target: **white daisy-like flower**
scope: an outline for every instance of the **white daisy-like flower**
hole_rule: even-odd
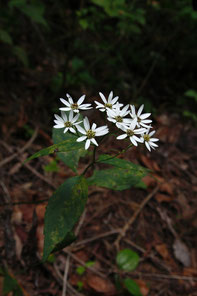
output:
[[[68,99],[68,101],[64,100],[66,99],[60,98],[60,99],[63,104],[67,106],[65,107],[61,107],[60,110],[64,111],[68,111],[72,110],[74,112],[79,113],[79,110],[88,110],[92,108],[91,105],[92,104],[82,104],[85,98],[85,95],[83,95],[79,98],[77,102],[74,102],[72,98],[69,94],[66,94],[66,95]]]
[[[141,143],[143,143],[144,140],[140,137],[140,138],[135,135],[141,135],[147,130],[144,128],[136,129],[137,121],[136,117],[127,127],[126,125],[119,128],[125,132],[125,133],[117,137],[118,140],[121,140],[127,138],[128,136],[131,142],[134,146],[138,146],[138,142]]]
[[[131,109],[131,113],[130,114],[133,119],[136,118],[137,118],[137,125],[138,127],[142,126],[143,127],[148,128],[151,126],[147,124],[149,124],[153,121],[149,119],[146,119],[152,114],[150,113],[146,113],[142,114],[142,111],[144,107],[144,105],[141,105],[136,114],[135,106],[134,105],[130,105]]]
[[[157,138],[151,138],[155,133],[155,131],[151,131],[149,134],[149,130],[151,129],[149,129],[142,135],[142,139],[146,146],[149,151],[151,151],[151,148],[154,149],[159,146],[154,142],[156,142],[160,140]]]
[[[106,111],[108,109],[113,109],[114,106],[117,102],[119,97],[117,96],[113,98],[113,92],[111,91],[108,97],[108,99],[106,99],[106,98],[100,91],[99,94],[103,102],[103,104],[97,101],[94,102],[97,104],[96,109],[98,109],[102,112]]]
[[[96,140],[95,141],[95,137],[100,136],[102,136],[108,133],[109,131],[108,127],[106,126],[102,126],[97,128],[95,123],[93,123],[91,128],[90,129],[90,124],[88,119],[86,116],[83,121],[84,125],[84,128],[80,127],[82,126],[77,126],[78,131],[82,134],[84,135],[80,137],[77,140],[77,142],[86,141],[85,146],[86,151],[89,147],[91,143],[92,143],[97,146],[98,146],[98,144]]]
[[[67,116],[65,112],[61,111],[61,118],[59,115],[55,114],[55,119],[54,121],[56,125],[54,125],[54,128],[64,128],[65,126],[64,133],[65,133],[69,130],[70,132],[75,133],[76,133],[76,130],[72,127],[76,126],[82,122],[83,121],[77,122],[76,123],[77,119],[78,121],[79,115],[78,113],[74,118],[73,116],[74,114],[72,110],[71,110],[68,116]]]
[[[126,105],[122,110],[120,109],[121,105],[118,103],[116,103],[113,109],[107,109],[107,115],[108,115],[107,119],[112,122],[115,123],[118,128],[120,128],[122,125],[130,123],[132,120],[128,118],[123,118],[131,111],[128,111],[129,105]]]

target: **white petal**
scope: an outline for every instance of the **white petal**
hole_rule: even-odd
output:
[[[127,134],[123,134],[119,136],[116,138],[119,140],[125,139],[127,136]]]
[[[63,128],[65,126],[63,125],[64,126],[60,125],[57,124],[57,125],[52,126],[55,128]]]
[[[140,117],[140,119],[145,119],[151,115],[151,113],[146,113],[142,114],[138,117]]]
[[[71,109],[71,107],[62,107],[60,108],[59,109],[59,110],[66,111],[70,111]]]
[[[145,141],[145,144],[148,150],[151,151],[151,149],[148,143],[148,142]]]
[[[76,126],[79,132],[85,135],[86,135],[86,131],[80,126],[76,125],[78,126]]]
[[[130,112],[128,111],[127,111],[129,107],[129,105],[127,105],[121,110],[120,115],[121,116],[125,116]]]
[[[144,105],[141,105],[137,113],[137,116],[141,116],[139,115],[141,114],[144,107]]]
[[[73,116],[74,112],[73,114],[73,110],[71,110],[69,114],[69,121],[72,122]]]
[[[88,139],[87,138],[85,145],[85,149],[87,150],[89,148],[90,144],[90,140]]]
[[[159,141],[159,139],[155,138],[151,138],[150,141],[155,142]]]
[[[68,99],[70,104],[73,104],[74,103],[72,97],[67,93],[66,95]]]
[[[116,123],[116,120],[110,117],[107,117],[107,120],[111,122]]]
[[[100,92],[99,93],[99,94],[101,98],[106,105],[107,101],[104,95]]]
[[[54,115],[55,117],[58,121],[63,122],[65,121],[59,116],[60,115],[54,114]]]
[[[69,128],[67,128],[69,127],[65,128],[64,133],[66,133],[67,132]]]
[[[157,147],[158,147],[158,145],[154,143],[152,143],[151,141],[149,142],[150,146]]]
[[[150,132],[149,136],[152,137],[155,133],[155,131],[151,131],[153,132]]]
[[[93,132],[95,130],[97,125],[94,123],[93,122],[91,130],[92,128]]]
[[[78,114],[72,119],[72,123],[76,122],[78,120],[79,116],[79,114]],[[81,122],[82,122],[82,121],[81,120]]]
[[[90,127],[89,121],[87,117],[85,117],[83,121],[84,123],[85,130],[87,131],[91,128]]]
[[[67,116],[65,112],[63,111],[61,111],[61,115],[65,123],[67,120]]]
[[[97,128],[96,127],[96,131],[100,131],[105,129],[109,127],[105,126],[102,126]]]
[[[70,103],[65,100],[66,99],[60,98],[60,101],[68,107],[70,107]]]
[[[79,106],[79,109],[83,110],[87,110],[92,109],[91,104],[83,104]]]
[[[85,98],[85,95],[83,95],[78,99],[77,104],[80,105],[82,104]]]
[[[90,140],[94,145],[98,146],[98,145],[97,141],[93,138]]]
[[[130,141],[132,142],[134,146],[138,146],[138,145],[134,138],[132,137],[134,136],[130,137]]]
[[[135,129],[137,122],[137,118],[134,118],[130,124],[130,129],[133,130]]]
[[[112,106],[113,105],[117,102],[119,97],[117,96],[113,98],[111,102]]]
[[[84,141],[87,137],[88,136],[83,136],[81,137],[80,137],[75,141],[79,142]]]
[[[132,136],[135,141],[142,143],[142,141],[140,140],[141,139],[134,135]]]
[[[69,128],[70,132],[75,133],[76,133],[75,129],[71,127]]]
[[[101,102],[93,101],[97,104],[96,108],[106,107],[104,105],[104,104],[99,103]]]
[[[146,119],[141,121],[144,123],[151,123],[153,121],[151,120],[147,119],[149,120]]]
[[[130,105],[131,111],[131,116],[134,117],[136,116],[135,107],[134,105]]]
[[[101,136],[106,134],[110,131],[107,129],[103,130],[102,130],[98,132],[97,131],[95,135],[97,136]]]
[[[110,103],[110,105],[113,97],[113,91],[111,91],[108,97],[108,103]]]

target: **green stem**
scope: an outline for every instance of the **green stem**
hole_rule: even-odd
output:
[[[94,146],[93,154],[92,161],[84,170],[82,174],[80,175],[85,175],[89,168],[93,166],[94,166],[94,165],[96,162],[95,158],[96,160],[96,152],[97,146]]]

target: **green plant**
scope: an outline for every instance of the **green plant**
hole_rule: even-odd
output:
[[[139,258],[138,254],[130,249],[124,249],[120,251],[119,251],[116,257],[116,263],[119,269],[123,271],[128,272],[132,271],[136,269],[139,263]],[[133,279],[127,277],[122,279],[119,275],[117,278],[116,276],[116,284],[117,282],[120,290],[122,286],[132,295],[135,296],[142,296],[142,294],[138,285]]]
[[[84,209],[88,195],[88,187],[94,185],[104,187],[115,190],[123,190],[139,184],[141,180],[147,173],[146,169],[129,161],[117,157],[133,146],[144,143],[149,151],[158,146],[155,142],[159,140],[151,137],[155,131],[149,132],[151,120],[146,118],[150,117],[150,113],[142,114],[143,104],[137,112],[132,104],[130,107],[132,112],[128,111],[129,105],[124,107],[118,102],[118,97],[113,98],[113,92],[110,92],[108,99],[100,92],[102,103],[95,101],[98,109],[102,112],[106,113],[108,121],[112,122],[112,129],[115,128],[115,134],[117,133],[116,129],[122,130],[123,134],[117,137],[118,140],[126,139],[129,143],[128,147],[114,155],[104,154],[97,156],[96,152],[99,145],[109,132],[109,128],[106,126],[98,127],[94,122],[91,127],[87,117],[84,118],[78,111],[92,109],[91,104],[82,104],[85,98],[85,94],[76,102],[67,94],[67,101],[61,98],[60,100],[66,106],[61,108],[61,117],[55,113],[53,136],[54,145],[44,149],[36,153],[27,160],[29,160],[56,152],[59,158],[75,172],[76,176],[67,179],[55,192],[50,199],[46,210],[44,232],[45,237],[44,242],[44,247],[43,260],[46,260],[50,254],[70,244],[76,239],[73,233],[73,229],[80,217]],[[79,159],[85,155],[92,143],[94,146],[92,159],[82,173],[79,176],[77,169]],[[95,165],[104,164],[113,167],[103,170],[95,169]],[[92,176],[86,178],[86,172],[91,169],[93,170]],[[102,137],[98,144],[95,138]],[[130,118],[124,118],[129,114]],[[85,148],[83,142],[83,141],[85,141]]]

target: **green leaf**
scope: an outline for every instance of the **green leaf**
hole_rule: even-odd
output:
[[[62,184],[52,196],[49,200],[45,215],[44,240],[44,247],[43,260],[46,260],[50,254],[53,250],[57,250],[63,241],[70,235],[71,231],[81,215],[84,209],[86,203],[88,192],[88,188],[87,183],[85,178],[81,176],[77,176],[68,179]],[[69,240],[66,241],[69,243]]]
[[[127,278],[123,281],[126,288],[131,294],[131,295],[136,296],[142,296],[142,294],[138,285],[135,281],[129,278]]]
[[[185,94],[186,96],[194,98],[194,99],[197,103],[197,91],[191,89],[191,90],[186,91]]]
[[[18,59],[22,62],[25,67],[28,67],[29,66],[29,62],[28,57],[25,50],[21,47],[17,46],[14,46],[12,49],[13,52],[15,56],[17,56]]]
[[[74,139],[75,143],[75,149],[73,149],[73,151],[62,152],[58,152],[57,154],[59,158],[60,159],[70,168],[75,172],[77,172],[78,163],[80,158],[80,157],[85,156],[85,155],[87,152],[84,147],[84,144],[82,143],[76,142],[76,136],[72,134],[67,133],[65,134],[63,133],[63,129],[55,129],[54,127],[52,137],[54,144],[58,144],[60,142],[64,140]]]
[[[88,180],[89,185],[95,185],[115,190],[124,190],[129,188],[132,186],[138,185],[143,177],[148,174],[148,170],[138,165],[132,163],[126,160],[115,158],[113,156],[107,155],[100,155],[98,162],[99,162],[115,166],[114,168],[102,170],[95,170],[94,173]]]
[[[142,173],[138,171],[139,172],[133,172],[125,169],[117,168],[112,168],[114,169],[99,170],[95,170],[93,176],[91,176],[88,180],[88,184],[90,185],[94,185],[102,187],[104,187],[115,190],[124,190],[136,185],[140,183],[139,182],[145,175]]]
[[[103,154],[101,154],[98,159],[98,163],[99,162],[115,166],[116,167],[123,168],[135,171],[137,171],[139,170],[147,173],[148,171],[148,170],[144,168],[139,165],[133,163],[127,160],[118,158],[111,155]]]
[[[13,292],[13,296],[23,296],[23,293],[21,288],[18,283],[16,279],[12,277],[6,272],[6,273],[3,284],[3,295],[6,295],[12,291]]]
[[[25,14],[33,20],[31,21],[37,22],[35,23],[41,24],[48,28],[48,25],[44,17],[43,18],[44,9],[44,5],[41,3],[38,4],[40,5],[26,5],[22,7],[21,6],[21,11]]]
[[[85,267],[84,266],[81,266],[77,267],[76,271],[78,275],[83,275],[85,271]]]
[[[9,33],[6,31],[2,29],[0,29],[0,39],[1,41],[10,45],[12,45],[13,41],[12,43],[12,39]]]
[[[17,7],[18,8],[25,5],[26,4],[26,0],[10,0],[8,4],[10,8]]]
[[[140,259],[138,254],[130,249],[124,249],[120,251],[119,251],[116,257],[116,262],[118,266],[121,270],[127,271],[131,271],[135,270],[139,263],[139,259]]]
[[[59,170],[57,163],[57,161],[56,160],[52,160],[51,162],[43,167],[46,172],[58,172]]]
[[[84,144],[76,142],[76,138],[74,139],[70,139],[60,142],[62,143],[55,144],[46,148],[43,149],[37,152],[27,159],[24,161],[26,162],[33,159],[43,156],[45,156],[51,154],[55,152],[66,152],[78,149],[80,149],[78,148],[84,146]]]

